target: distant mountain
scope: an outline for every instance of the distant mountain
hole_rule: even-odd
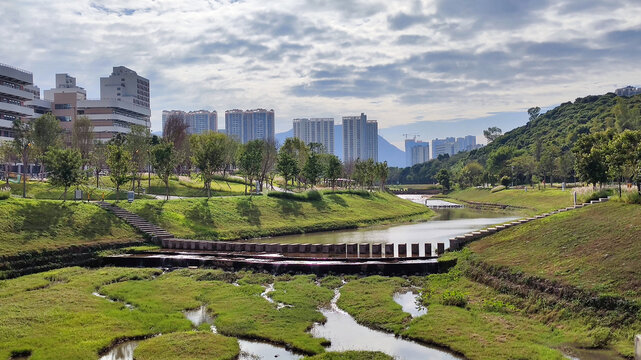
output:
[[[392,144],[380,135],[378,137],[378,155],[379,161],[387,161],[389,167],[403,167],[405,163],[405,153]],[[335,125],[335,139],[334,137],[335,147],[334,154],[342,160],[343,158],[343,148],[342,125]],[[293,129],[288,130],[288,131],[275,134],[276,139],[279,144],[282,144],[288,138],[293,136]]]

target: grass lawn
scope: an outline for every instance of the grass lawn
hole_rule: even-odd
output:
[[[110,213],[93,204],[77,202],[67,202],[11,198],[4,200],[0,200],[0,256],[15,255],[24,252],[61,249],[73,245],[81,245],[101,243],[121,243],[142,240],[141,235],[137,233],[128,225]]]
[[[240,352],[239,346],[236,339],[201,331],[197,332],[186,332],[172,333],[155,337],[142,342],[134,351],[135,360],[201,360],[205,359],[212,360],[232,360],[236,359]]]
[[[311,201],[301,201],[264,196],[158,201],[140,200],[129,204],[122,201],[119,205],[163,227],[177,236],[198,239],[230,239],[249,238],[347,228],[385,221],[392,221],[414,217],[426,219],[432,216],[433,212],[424,206],[407,201],[390,194],[376,192],[362,195],[352,194],[324,194],[321,200]]]
[[[317,309],[331,300],[334,291],[316,285],[314,276],[288,276],[274,277],[270,275],[239,272],[229,273],[217,270],[182,270],[163,274],[156,269],[105,268],[94,270],[78,268],[66,268],[0,282],[0,359],[8,359],[12,353],[31,353],[31,359],[96,359],[100,352],[119,339],[140,338],[163,334],[156,338],[141,341],[135,355],[156,357],[154,350],[161,346],[179,350],[196,337],[209,335],[183,334],[193,328],[182,312],[206,304],[212,314],[219,332],[224,335],[260,339],[282,344],[311,355],[324,352],[324,339],[313,338],[307,331],[315,322],[323,321],[324,317]],[[238,348],[227,340],[217,337],[213,340],[221,343],[221,347],[212,343],[202,348],[192,346],[184,352],[176,352],[177,358],[188,358],[196,351],[212,351],[212,358],[225,358]],[[260,296],[266,284],[275,283],[275,291],[270,294],[274,300],[292,306],[280,309]],[[95,296],[91,292],[97,292],[115,301]],[[210,332],[205,326],[201,331]],[[134,307],[129,309],[125,303]]]
[[[507,205],[526,208],[520,211],[526,215],[543,213],[574,205],[572,189],[564,191],[554,188],[540,189],[542,190],[528,188],[527,192],[521,189],[510,189],[499,191],[493,193],[488,189],[484,189],[468,188],[468,189],[451,192],[443,197],[461,201],[469,201],[486,203]]]
[[[634,300],[641,300],[641,262],[639,258],[641,251],[641,206],[624,204],[620,202],[611,201],[606,203],[595,205],[558,214],[509,229],[471,244],[470,249],[486,263],[506,266],[525,273],[551,279],[603,294],[611,294],[621,296]]]

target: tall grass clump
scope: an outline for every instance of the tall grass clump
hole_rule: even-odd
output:
[[[368,197],[372,194],[369,192],[370,191],[353,189],[354,190],[347,189],[343,189],[341,190],[327,190],[323,191],[324,196],[325,195],[329,195],[334,194],[341,195],[345,194],[346,195],[357,195],[363,197]]]
[[[600,198],[606,198],[614,194],[614,189],[603,189],[595,190],[590,187],[584,187],[580,188],[576,188],[575,190],[577,193],[577,200],[580,202],[589,202],[593,200],[597,200]]]
[[[11,194],[11,188],[9,187],[2,187],[4,188],[0,188],[0,200],[4,200],[9,198]]]

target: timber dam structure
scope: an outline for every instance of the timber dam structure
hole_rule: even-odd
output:
[[[443,261],[438,258],[446,252],[445,243],[437,243],[433,250],[431,243],[425,243],[422,247],[417,243],[364,243],[308,244],[252,243],[241,241],[219,241],[184,239],[176,238],[168,232],[134,214],[107,202],[97,202],[99,206],[113,213],[134,227],[151,240],[161,246],[160,250],[141,253],[111,255],[103,258],[105,265],[143,267],[179,268],[184,267],[208,267],[232,270],[250,269],[275,273],[354,274],[373,274],[396,275],[428,274],[445,272],[455,265],[455,260]],[[607,197],[598,200],[503,224],[476,231],[449,239],[449,251],[456,251],[471,242],[508,228],[556,214],[593,204],[608,201]]]

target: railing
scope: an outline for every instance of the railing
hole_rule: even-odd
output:
[[[31,75],[33,75],[32,72],[16,67],[7,64],[1,63],[0,62],[0,66],[2,66],[15,70],[30,74]]]

